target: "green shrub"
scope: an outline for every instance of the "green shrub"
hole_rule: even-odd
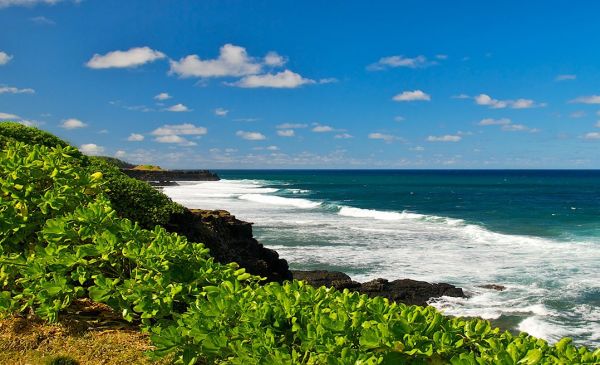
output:
[[[225,265],[214,263],[204,246],[157,227],[150,231],[129,220],[119,217],[102,191],[102,175],[82,166],[69,147],[28,146],[21,143],[8,143],[0,154],[2,239],[0,243],[0,312],[33,311],[41,317],[53,321],[75,298],[84,297],[107,304],[129,321],[139,321],[143,329],[149,331],[155,347],[154,356],[173,355],[178,364],[212,363],[227,364],[438,364],[472,365],[493,364],[507,365],[526,364],[600,364],[600,349],[592,352],[584,347],[576,348],[566,338],[551,346],[545,341],[523,334],[516,336],[492,328],[488,321],[445,317],[432,307],[407,306],[346,291],[312,287],[298,281],[258,285],[258,279],[233,264]]]
[[[172,214],[183,212],[185,208],[174,202],[168,197],[145,182],[131,178],[126,175],[117,167],[111,163],[103,159],[95,157],[89,157],[89,171],[102,171],[106,182],[107,194],[111,201],[113,208],[118,212],[119,216],[126,218],[139,223],[142,227],[151,229],[158,225],[164,225],[168,223]]]
[[[21,124],[13,122],[0,122],[0,147],[4,148],[7,142],[12,141],[18,141],[33,145],[40,145],[48,147],[66,147],[70,145],[63,140],[45,131],[32,127],[25,126]],[[77,156],[82,156],[82,154],[78,151],[76,151]]]

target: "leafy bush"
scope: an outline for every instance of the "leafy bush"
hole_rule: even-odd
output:
[[[21,124],[13,122],[0,122],[0,147],[4,147],[8,141],[17,141],[27,143],[33,145],[40,145],[48,147],[66,147],[70,145],[63,140],[49,133],[37,128],[25,126]],[[82,154],[77,150],[75,155],[82,156]]]
[[[75,298],[86,297],[109,305],[129,321],[139,321],[143,329],[151,332],[155,347],[154,356],[174,355],[177,363],[262,364],[488,364],[600,364],[600,348],[593,353],[584,347],[576,348],[566,338],[551,346],[542,340],[523,334],[516,336],[492,328],[488,321],[444,317],[435,309],[391,303],[386,299],[323,288],[314,288],[298,281],[258,285],[258,279],[233,264],[225,265],[214,263],[204,246],[156,227],[150,232],[129,220],[119,217],[104,193],[101,174],[81,165],[70,147],[27,146],[21,143],[8,143],[0,156],[2,238],[0,242],[0,312],[32,310],[43,318],[53,321]]]
[[[89,171],[102,171],[106,180],[107,195],[110,199],[113,207],[121,217],[127,218],[138,223],[145,228],[151,229],[158,225],[164,225],[168,223],[172,214],[181,213],[186,209],[173,201],[168,197],[145,182],[131,178],[126,175],[117,167],[111,163],[103,159],[95,157],[89,157]]]

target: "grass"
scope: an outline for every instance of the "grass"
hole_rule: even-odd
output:
[[[27,364],[54,365],[130,364],[157,365],[168,364],[170,359],[164,359],[160,361],[152,361],[144,353],[152,348],[149,338],[146,334],[141,333],[137,327],[122,320],[120,315],[114,313],[107,306],[86,300],[82,300],[74,303],[57,323],[51,324],[32,316],[28,317],[12,316],[0,320],[0,364],[8,364],[23,365]]]

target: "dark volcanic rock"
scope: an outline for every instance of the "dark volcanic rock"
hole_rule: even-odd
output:
[[[185,236],[191,241],[204,243],[217,262],[226,263],[235,262],[252,274],[266,277],[268,281],[278,281],[291,280],[292,276],[286,260],[280,259],[277,252],[265,247],[252,237],[252,224],[237,219],[227,211],[221,210],[186,210],[181,214],[176,214],[171,217],[171,221],[164,227],[169,231]]]
[[[292,271],[294,279],[303,280],[312,285],[317,287],[321,286],[334,287],[339,290],[347,289],[366,294],[370,297],[380,296],[395,301],[411,305],[415,305],[426,306],[429,299],[444,296],[461,297],[465,297],[462,289],[446,283],[430,283],[407,279],[389,281],[385,279],[376,279],[362,284],[351,280],[349,276],[340,272],[318,271]]]
[[[221,179],[214,173],[207,170],[162,170],[158,171],[148,170],[122,169],[120,170],[130,177],[143,181],[154,182],[160,185],[164,185],[167,183],[174,181],[217,181]]]
[[[487,284],[483,285],[478,286],[485,289],[490,289],[498,291],[503,291],[507,288],[505,286],[497,284]]]

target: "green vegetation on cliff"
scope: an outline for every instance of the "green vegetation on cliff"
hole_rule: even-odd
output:
[[[264,364],[580,364],[600,363],[600,349],[592,352],[583,347],[577,348],[565,339],[552,346],[542,340],[523,334],[517,336],[492,328],[488,321],[445,317],[432,307],[408,306],[344,291],[312,287],[298,281],[260,285],[260,278],[250,275],[233,263],[226,265],[215,263],[204,246],[167,231],[159,226],[146,229],[130,218],[135,214],[116,204],[116,199],[130,199],[134,185],[113,183],[122,178],[103,161],[82,157],[75,148],[65,145],[29,145],[8,140],[0,153],[0,312],[7,314],[32,311],[45,320],[54,321],[77,300],[87,298],[106,305],[152,335],[154,357],[172,356],[177,363]],[[122,189],[123,197],[111,197],[108,189]],[[153,215],[144,225],[161,220],[160,215]],[[156,200],[150,204],[159,205],[164,201]]]

